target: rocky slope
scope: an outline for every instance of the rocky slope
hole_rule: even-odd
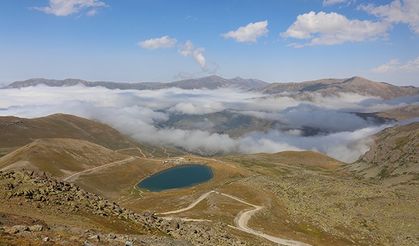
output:
[[[230,235],[223,229],[224,225],[214,225],[208,226],[204,224],[195,222],[183,222],[175,220],[164,220],[149,212],[139,214],[120,207],[117,203],[108,201],[97,195],[87,192],[72,184],[59,181],[45,175],[40,177],[32,172],[11,171],[13,172],[0,172],[0,195],[2,202],[0,206],[0,244],[15,245],[59,244],[100,245],[135,245],[245,245],[245,243]]]
[[[349,166],[349,169],[354,171],[359,175],[370,178],[385,179],[391,178],[403,180],[408,179],[419,178],[419,123],[412,123],[407,125],[397,126],[386,129],[374,136],[374,141],[371,145],[370,150],[362,156],[358,162]]]

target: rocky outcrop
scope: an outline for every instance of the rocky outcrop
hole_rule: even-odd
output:
[[[357,163],[348,166],[349,169],[364,177],[381,179],[394,178],[402,176],[414,178],[419,176],[419,123],[412,123],[410,124],[388,128],[379,133],[374,136],[374,141],[368,152],[363,155]]]
[[[73,184],[57,180],[46,175],[39,176],[33,172],[23,171],[13,171],[9,172],[0,172],[0,198],[9,201],[16,201],[16,203],[30,203],[37,208],[47,210],[51,213],[86,214],[123,221],[141,229],[147,235],[166,235],[170,238],[179,239],[184,243],[188,242],[193,245],[245,245],[245,243],[230,235],[225,229],[226,225],[221,224],[209,225],[197,222],[187,222],[172,220],[166,220],[157,216],[153,213],[147,212],[143,214],[135,213],[97,195],[86,191]],[[43,226],[34,225],[30,227],[23,225],[3,227],[3,233],[16,235],[17,234],[39,232],[47,229]],[[104,233],[100,232],[90,236],[99,235],[95,238],[109,238]]]

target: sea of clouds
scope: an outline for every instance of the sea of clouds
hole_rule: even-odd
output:
[[[11,115],[30,118],[44,116],[56,113],[66,113],[100,121],[109,125],[141,142],[179,147],[192,152],[204,154],[225,153],[252,153],[265,152],[270,153],[288,150],[310,150],[322,152],[344,162],[353,162],[368,150],[369,137],[393,123],[379,124],[358,116],[352,112],[373,112],[418,102],[418,97],[413,97],[387,101],[376,98],[347,93],[325,97],[318,94],[310,94],[307,100],[294,95],[285,94],[274,96],[228,88],[213,90],[202,89],[196,90],[186,90],[175,88],[156,90],[112,90],[100,87],[91,88],[82,86],[64,87],[55,87],[38,86],[18,89],[0,89],[0,115],[7,116]],[[304,136],[297,130],[288,131],[274,130],[266,132],[251,132],[235,139],[225,134],[210,133],[200,129],[187,130],[158,127],[174,114],[182,114],[203,115],[228,110],[260,118],[280,121],[296,128],[304,126],[325,129],[330,133],[313,136]]]

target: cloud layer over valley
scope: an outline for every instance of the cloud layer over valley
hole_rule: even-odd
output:
[[[269,96],[259,93],[226,88],[213,90],[186,90],[175,88],[156,90],[111,90],[100,87],[91,88],[82,86],[64,87],[55,87],[38,86],[18,89],[0,89],[0,115],[12,115],[22,117],[38,117],[56,113],[66,113],[97,120],[106,123],[141,142],[175,146],[200,154],[276,152],[288,150],[309,150],[320,151],[340,160],[348,162],[354,161],[368,149],[369,136],[388,126],[390,122],[381,121],[365,113],[386,109],[406,104],[411,98],[389,101],[347,93],[325,97],[313,93],[305,97],[287,94]],[[229,132],[240,129],[239,134],[232,136]]]

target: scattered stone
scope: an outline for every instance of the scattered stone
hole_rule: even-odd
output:
[[[98,235],[92,235],[94,236],[90,236],[89,239],[98,241],[99,243],[100,239],[100,236]]]
[[[5,230],[6,233],[10,234],[14,234],[21,233],[25,231],[28,231],[29,228],[27,226],[21,225],[17,225],[10,227],[6,227]]]
[[[32,225],[34,226],[29,226],[29,231],[34,232],[39,232],[44,230],[42,229],[44,229],[42,225]]]
[[[158,236],[159,239],[147,240],[143,240],[143,245],[242,245],[247,245],[233,236],[226,237],[226,225],[209,227],[203,224],[178,221],[168,221],[158,217],[153,212],[146,212],[142,214],[138,214],[121,207],[116,202],[111,202],[95,194],[83,190],[77,186],[60,181],[48,176],[39,176],[23,171],[16,172],[5,172],[0,174],[0,189],[8,192],[0,199],[17,199],[16,203],[27,206],[32,204],[33,208],[40,207],[52,213],[67,214],[74,214],[75,208],[88,214],[108,217],[115,221],[122,219],[124,223],[132,223],[127,226],[141,228],[146,232],[150,232],[150,235],[162,234],[162,232],[166,232],[171,237],[166,237]],[[79,231],[78,235],[83,235],[82,237],[69,239],[74,234],[64,239],[62,234],[55,234],[54,237],[57,242],[64,243],[64,240],[68,240],[68,245],[72,245],[76,242],[80,245],[102,244],[107,245],[110,239],[114,241],[111,245],[117,242],[121,245],[134,245],[134,242],[140,242],[146,236],[143,235],[138,238],[125,235],[102,234],[92,230]],[[32,237],[32,233],[41,232],[47,230],[53,234],[56,228],[49,229],[41,225],[33,225],[29,227],[25,226],[6,227],[4,231],[10,234],[19,234],[19,236]],[[173,240],[179,240],[180,244],[173,244]],[[21,232],[30,233],[22,236]],[[154,243],[157,241],[163,240],[162,243]],[[50,240],[47,236],[44,240]]]
[[[86,240],[83,244],[83,246],[92,246],[92,244],[91,244],[87,241]]]

